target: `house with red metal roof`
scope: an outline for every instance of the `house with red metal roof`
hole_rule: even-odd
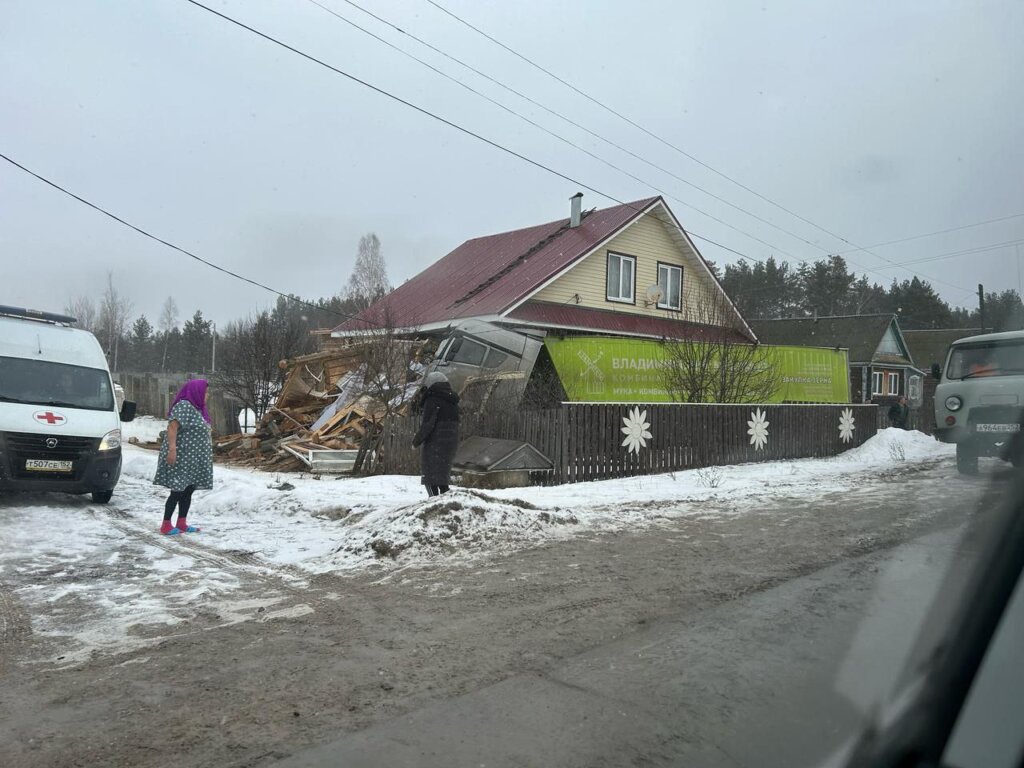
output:
[[[549,333],[601,335],[692,340],[726,337],[742,344],[758,340],[661,196],[598,210],[582,211],[581,193],[572,198],[569,218],[468,240],[331,333],[336,337],[356,336],[385,325],[403,333],[434,334],[469,318],[514,328],[542,330]]]

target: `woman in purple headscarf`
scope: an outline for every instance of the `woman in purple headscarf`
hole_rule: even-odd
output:
[[[193,492],[198,489],[212,489],[212,444],[209,414],[207,410],[208,381],[196,378],[183,385],[174,400],[168,415],[170,420],[161,448],[154,484],[170,489],[170,495],[165,505],[161,534],[170,535],[196,532],[200,529],[188,524],[187,517]],[[178,511],[177,524],[173,526],[171,520],[176,507]]]

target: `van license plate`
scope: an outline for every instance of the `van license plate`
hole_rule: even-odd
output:
[[[45,460],[34,460],[30,459],[26,461],[25,469],[31,471],[58,472],[73,472],[73,461]]]
[[[1020,432],[1020,423],[1014,423],[1012,424],[976,424],[976,432],[1009,433]]]

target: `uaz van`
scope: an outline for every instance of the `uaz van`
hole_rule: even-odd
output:
[[[0,491],[60,491],[79,494],[90,493],[97,504],[109,502],[121,471],[121,421],[132,421],[136,404],[127,401],[119,411],[115,399],[115,390],[101,345],[91,333],[70,327],[75,318],[30,310],[0,306]]]
[[[956,444],[958,469],[961,473],[972,474],[977,472],[978,456],[997,456],[1018,465],[1022,462],[1022,408],[1024,404],[1024,330],[973,336],[958,340],[951,345],[944,366],[933,365],[932,375],[940,380],[935,393],[936,438],[944,442]]]

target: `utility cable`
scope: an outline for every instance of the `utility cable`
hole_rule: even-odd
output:
[[[0,158],[42,182],[143,236],[193,259],[210,268],[294,302],[322,312],[328,312],[344,319],[355,319],[355,315],[350,315],[325,307],[321,307],[278,290],[260,282],[223,267],[154,234],[130,222],[95,203],[90,201],[19,163],[1,152]],[[371,325],[380,325],[371,321],[359,318]]]
[[[261,38],[325,68],[417,112],[535,167],[643,215],[649,214],[614,196],[587,184],[460,125],[345,71],[227,15],[213,9],[196,0],[185,1]],[[686,229],[686,234],[713,244],[718,245],[715,241]],[[727,248],[731,252],[760,263],[761,259]]]
[[[978,227],[1024,217],[1024,213],[1018,213],[1009,215],[935,231],[872,244],[869,248],[876,248],[930,237]],[[851,253],[865,249],[848,249],[850,250],[841,251],[840,255]]]
[[[650,182],[592,152],[516,111],[427,62],[400,48],[384,38],[348,19],[317,0],[306,0],[331,15],[405,56],[515,117],[542,131],[572,148],[660,194],[677,202],[684,206],[777,252],[795,259],[799,257],[759,237],[737,227],[707,211],[697,207],[667,192]],[[772,224],[752,214],[748,214],[766,223]],[[805,241],[812,246],[816,244]]]
[[[555,117],[656,170],[748,216],[808,245],[818,248],[827,253],[827,249],[790,230],[784,228],[772,221],[735,204],[730,201],[617,143],[583,125],[562,113],[551,108],[516,89],[478,69],[362,6],[352,0],[341,0],[349,5],[388,27],[497,86]],[[357,26],[350,20],[339,15],[316,0],[307,0],[351,24]],[[395,48],[404,54],[412,56],[401,49]],[[391,47],[395,47],[391,43],[383,41]],[[432,65],[424,64],[432,69]]]
[[[891,260],[855,243],[804,217],[745,185],[654,133],[638,123],[570,83],[446,8],[434,0],[425,1],[458,22],[560,83],[574,92],[683,156],[775,207],[787,213],[832,237],[852,247],[852,251],[863,251],[893,265]],[[961,287],[934,277],[921,274],[920,276],[957,289]]]

